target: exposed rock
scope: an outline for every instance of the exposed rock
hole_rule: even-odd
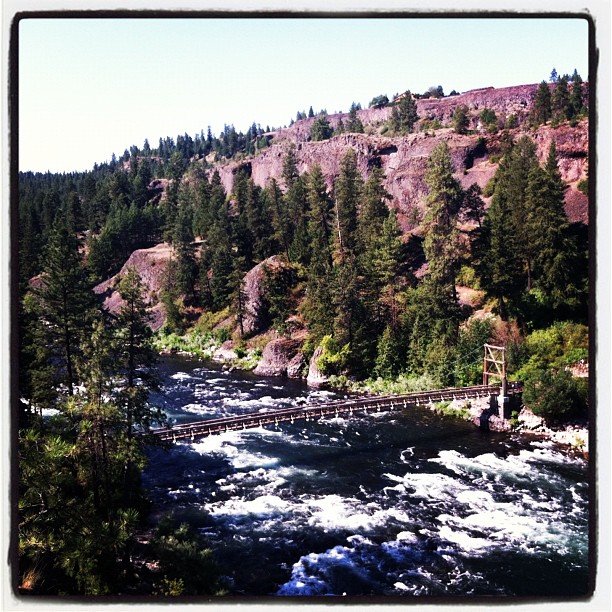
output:
[[[523,429],[531,430],[532,431],[542,429],[546,426],[545,425],[544,420],[540,417],[536,416],[529,408],[523,407],[520,412],[518,416],[518,421],[520,425]]]
[[[287,376],[290,378],[301,378],[306,362],[304,355],[299,351],[290,361],[287,365]]]
[[[299,174],[310,170],[316,163],[320,166],[329,187],[339,173],[342,159],[350,147],[355,151],[360,172],[366,180],[374,166],[380,166],[384,172],[384,186],[392,197],[389,205],[398,211],[400,223],[404,231],[413,230],[419,220],[413,209],[422,209],[428,191],[424,179],[427,162],[434,148],[441,142],[446,142],[450,150],[456,177],[464,189],[475,183],[483,189],[497,171],[497,156],[501,153],[503,145],[501,135],[478,130],[478,113],[486,107],[496,111],[500,117],[519,112],[522,119],[527,118],[535,85],[499,90],[486,90],[438,100],[419,101],[420,117],[425,118],[437,118],[448,122],[458,104],[466,103],[472,111],[472,127],[477,133],[459,135],[450,128],[442,128],[432,132],[418,132],[400,137],[389,138],[377,135],[355,134],[342,134],[320,142],[308,142],[302,132],[313,119],[301,120],[289,128],[279,131],[273,144],[248,161],[232,162],[217,167],[226,191],[231,192],[235,173],[241,168],[247,171],[258,186],[263,187],[273,178],[283,185],[283,163],[289,146],[294,145]],[[570,186],[566,193],[567,208],[570,221],[586,221],[588,217],[588,199],[576,189],[577,182],[587,177],[588,124],[586,120],[573,127],[566,124],[556,128],[541,126],[534,132],[528,132],[536,144],[539,159],[544,162],[553,139],[556,144],[561,176]],[[369,109],[361,113],[375,112],[382,118],[388,109]],[[521,126],[511,131],[516,139],[525,134]],[[332,126],[336,116],[329,116]]]
[[[238,356],[234,349],[234,342],[231,340],[226,340],[213,354],[213,360],[220,362],[232,361],[238,358]]]
[[[293,340],[286,338],[278,338],[268,343],[264,349],[262,358],[254,370],[255,374],[263,376],[285,376],[296,377],[296,370],[299,377],[299,369],[297,365],[300,361],[300,357],[303,364],[303,356],[298,351],[300,347],[299,343]]]
[[[324,385],[329,381],[328,377],[321,372],[318,367],[318,362],[323,352],[323,348],[319,345],[315,350],[310,361],[306,383],[310,386],[315,387],[320,387]]]
[[[245,312],[242,323],[245,337],[250,337],[264,330],[269,322],[269,317],[265,301],[265,273],[266,269],[271,275],[288,265],[280,256],[272,256],[254,267],[245,275],[243,283],[243,291],[246,299],[245,306]]]
[[[150,306],[151,326],[156,331],[163,326],[165,319],[163,308],[158,299],[167,262],[171,259],[173,250],[171,245],[163,243],[150,248],[137,250],[132,253],[118,274],[94,287],[94,292],[103,298],[103,307],[114,315],[121,309],[123,302],[116,288],[120,280],[131,266],[135,268],[140,277],[145,289],[144,301]]]

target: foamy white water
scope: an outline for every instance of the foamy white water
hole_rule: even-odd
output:
[[[178,519],[191,521],[208,536],[233,592],[254,595],[304,596],[325,595],[413,597],[483,595],[495,596],[570,597],[586,593],[589,568],[588,535],[589,495],[586,460],[558,452],[554,446],[502,434],[484,434],[469,424],[434,416],[422,408],[362,417],[329,418],[223,434],[177,445],[168,453],[154,451],[145,482],[161,512],[174,512]],[[254,411],[268,412],[297,403],[329,400],[331,395],[289,381],[286,386],[243,375],[196,367],[190,370],[181,363],[179,374],[169,371],[168,414],[179,422]]]

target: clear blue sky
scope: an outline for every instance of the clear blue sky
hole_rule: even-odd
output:
[[[146,137],[154,147],[161,136],[194,135],[209,126],[216,135],[229,123],[244,133],[254,121],[264,127],[286,126],[299,110],[347,111],[354,100],[365,107],[374,96],[405,91],[422,92],[433,85],[442,85],[446,93],[487,86],[501,87],[546,81],[553,67],[561,74],[577,70],[586,81],[588,77],[588,24],[583,19],[244,19],[59,19],[24,19],[19,25],[19,150],[21,170],[46,171],[87,170],[134,145],[141,147]]]

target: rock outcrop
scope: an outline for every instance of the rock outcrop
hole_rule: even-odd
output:
[[[272,145],[246,161],[232,162],[216,166],[227,193],[232,191],[234,176],[239,169],[244,169],[258,186],[263,187],[273,178],[282,185],[283,162],[289,146],[294,146],[299,174],[309,171],[316,163],[320,166],[329,186],[339,174],[341,162],[349,147],[355,151],[360,172],[366,180],[373,166],[380,166],[384,172],[384,186],[392,197],[389,205],[398,211],[400,223],[406,232],[417,227],[427,191],[423,178],[428,158],[436,145],[443,141],[447,143],[451,152],[456,177],[465,189],[475,182],[483,189],[495,173],[503,144],[499,133],[491,134],[479,124],[479,114],[485,108],[495,111],[499,119],[515,115],[519,125],[511,131],[515,139],[527,133],[537,145],[539,158],[544,161],[553,140],[556,144],[561,176],[569,185],[566,196],[570,221],[588,221],[588,198],[576,189],[577,183],[587,177],[588,123],[585,119],[573,127],[566,124],[556,128],[541,126],[535,131],[526,131],[526,123],[537,86],[528,85],[499,89],[488,88],[442,99],[418,100],[417,105],[421,120],[436,120],[449,124],[456,107],[464,105],[468,107],[471,134],[459,135],[450,128],[416,132],[405,136],[390,138],[379,135],[375,125],[370,128],[371,134],[342,134],[325,141],[313,142],[308,140],[312,118],[301,120],[275,134]],[[359,113],[363,123],[382,122],[388,118],[390,108],[364,110]],[[329,115],[330,125],[335,125],[342,115]]]
[[[285,376],[291,378],[296,378],[300,377],[305,362],[303,354],[300,351],[301,343],[288,338],[278,338],[268,343],[263,352],[262,358],[254,370],[255,374],[263,376]]]
[[[114,315],[122,308],[123,302],[116,288],[120,280],[131,267],[135,268],[140,277],[145,289],[145,301],[149,306],[151,317],[151,327],[156,331],[163,326],[165,319],[163,308],[158,298],[162,285],[163,277],[168,261],[172,258],[173,247],[166,243],[162,243],[148,249],[140,249],[133,252],[118,274],[94,287],[94,292],[102,298],[104,308]]]
[[[288,265],[284,259],[278,256],[272,256],[254,267],[245,275],[242,288],[245,298],[245,312],[242,323],[244,333],[244,337],[249,337],[257,334],[264,330],[269,323],[269,315],[265,299],[265,285],[266,273],[273,275],[283,269]]]
[[[214,351],[213,356],[213,360],[220,362],[230,362],[236,360],[238,356],[234,349],[234,342],[231,340],[227,340],[218,348]]]
[[[315,350],[310,361],[308,373],[306,381],[309,386],[316,387],[324,386],[328,381],[328,377],[319,370],[318,366],[318,362],[323,352],[323,348],[319,345]]]

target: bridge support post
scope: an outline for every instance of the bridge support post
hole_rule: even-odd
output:
[[[483,385],[489,385],[489,378],[493,377],[497,378],[501,381],[501,385],[499,393],[498,412],[500,418],[505,419],[505,408],[509,401],[507,390],[506,361],[505,358],[505,347],[493,346],[485,343],[484,348],[483,377]]]

